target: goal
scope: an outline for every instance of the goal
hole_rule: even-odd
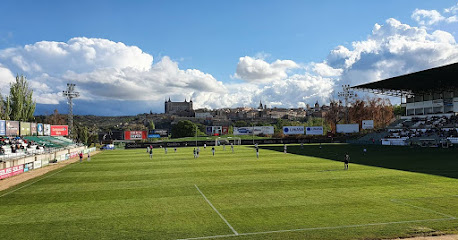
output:
[[[232,143],[234,145],[241,145],[241,138],[237,137],[219,137],[215,139],[215,146],[224,145],[230,145]]]

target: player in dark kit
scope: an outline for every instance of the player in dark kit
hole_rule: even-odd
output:
[[[349,167],[348,166],[350,159],[350,155],[349,157],[348,153],[346,153],[344,161],[344,169],[347,170],[348,170]]]

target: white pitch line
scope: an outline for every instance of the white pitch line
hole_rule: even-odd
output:
[[[29,186],[46,178],[50,177],[59,173],[66,169],[67,169],[75,163],[71,163],[73,164],[70,164],[66,166],[60,170],[50,175],[48,175],[37,180],[31,183],[27,184],[23,186],[13,190],[2,195],[0,195],[0,198],[4,196],[8,195],[21,189]]]
[[[232,231],[233,231],[234,235],[239,235],[239,234],[229,223],[224,217],[213,205],[206,197],[195,183],[195,186],[196,188],[203,197],[212,208],[220,217],[227,225]]]
[[[431,209],[426,208],[413,205],[399,200],[393,199],[391,199],[391,201],[397,203],[402,204],[415,208],[430,212],[438,214],[443,216],[448,217],[452,219],[456,219],[456,217],[451,215],[450,215],[435,211]]]
[[[219,235],[200,237],[180,239],[178,240],[191,240],[206,239],[210,239],[228,237],[242,236],[251,235],[256,235],[276,233],[293,232],[305,231],[320,230],[338,229],[360,227],[373,226],[388,225],[393,224],[412,223],[432,221],[442,221],[453,220],[456,218],[442,218],[438,219],[427,219],[421,220],[399,221],[393,222],[373,223],[365,224],[347,225],[328,227],[303,228],[301,229],[278,230],[261,232],[241,233],[237,235],[233,234],[223,235]]]

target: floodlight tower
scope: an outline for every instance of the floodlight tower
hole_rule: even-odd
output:
[[[338,92],[338,97],[343,98],[344,98],[346,113],[346,122],[348,125],[349,121],[349,113],[348,115],[349,99],[350,99],[357,96],[356,95],[350,88],[350,85],[342,85],[343,90],[342,92]]]
[[[70,135],[73,129],[73,106],[72,99],[80,96],[80,93],[74,91],[75,85],[76,84],[67,83],[67,88],[66,90],[62,92],[63,96],[67,98],[68,100],[69,108],[68,117],[69,131],[69,135]]]

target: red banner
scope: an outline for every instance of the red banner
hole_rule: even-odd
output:
[[[222,129],[222,135],[227,135],[228,133],[228,126],[223,126]]]
[[[125,131],[124,134],[124,140],[136,140],[147,139],[147,131]]]
[[[1,169],[0,170],[0,179],[2,179],[10,177],[24,172],[24,168],[23,165],[17,165],[19,166],[14,166],[9,168]]]
[[[68,125],[51,125],[50,132],[51,132],[51,136],[67,136],[68,134]]]

